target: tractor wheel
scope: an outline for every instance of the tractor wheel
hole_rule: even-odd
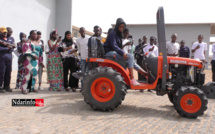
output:
[[[125,94],[126,87],[122,77],[121,74],[109,67],[98,67],[93,70],[89,71],[88,75],[84,78],[83,83],[83,89],[82,93],[84,97],[85,102],[91,106],[94,110],[109,111],[113,110],[119,106],[124,99],[126,92]]]
[[[176,110],[182,117],[191,118],[197,118],[199,116],[203,115],[207,108],[208,101],[205,94],[199,89],[195,87],[181,87],[176,93],[173,99],[174,105],[174,106]]]

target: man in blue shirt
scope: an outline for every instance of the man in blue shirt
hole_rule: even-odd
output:
[[[7,33],[8,33],[6,28],[4,27],[0,27],[0,34],[1,32],[0,39],[0,93],[4,93],[5,91],[12,92],[12,90],[10,88],[11,73],[12,69],[12,53],[14,48],[15,48],[13,40],[12,40],[9,38],[7,38]],[[3,85],[4,82],[4,87],[2,87]]]
[[[180,45],[179,56],[179,57],[183,57],[188,58],[190,57],[190,51],[189,47],[185,46],[185,42],[183,39],[180,43],[181,47]]]

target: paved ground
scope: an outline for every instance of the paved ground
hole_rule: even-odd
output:
[[[39,94],[33,93],[26,95],[22,95],[19,90],[14,89],[13,93],[0,94],[0,133],[20,134],[37,133],[35,134],[60,133],[111,133],[156,133],[154,134],[163,133],[167,134],[170,133],[206,133],[211,134],[215,132],[215,100],[209,100],[208,109],[203,116],[196,119],[186,119],[179,116],[174,109],[172,104],[169,101],[166,95],[162,97],[156,96],[156,94],[145,92],[143,94],[137,91],[129,91],[124,100],[121,106],[114,111],[110,112],[104,112],[94,111],[83,101],[83,97],[79,92],[75,93],[59,92],[51,92],[47,91],[48,87],[47,83],[43,83],[43,87],[45,87],[46,91],[41,91]],[[43,98],[45,102],[45,107],[11,107],[11,99],[16,98],[27,98],[31,99],[36,98]],[[12,79],[12,87],[14,87],[16,74],[14,71]],[[207,71],[207,81],[211,80],[211,71]],[[43,79],[45,80],[46,76],[44,75]]]

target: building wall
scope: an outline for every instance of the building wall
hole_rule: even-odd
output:
[[[62,36],[63,37],[64,37],[65,31],[71,31],[72,29],[72,0],[56,0],[56,16],[55,20],[56,18],[56,27],[58,30],[58,34]]]
[[[178,42],[182,41],[180,40],[185,40],[186,44],[184,44],[190,48],[191,48],[192,43],[197,41],[197,37],[200,33],[201,34],[204,36],[204,40],[202,40],[208,44],[208,48],[209,50],[210,36],[210,25],[208,24],[176,24],[174,25],[166,25],[166,37],[167,41],[169,41],[171,40],[171,36],[173,33],[177,33],[178,35],[177,43]],[[155,36],[157,39],[157,26],[155,25],[127,25],[128,29],[129,29],[131,34],[132,34],[135,41],[135,46],[138,42],[138,39],[144,37],[142,36],[147,35],[149,41],[150,36]],[[206,57],[208,60],[208,52],[207,50]]]
[[[19,42],[19,32],[23,32],[27,34],[28,37],[30,30],[38,30],[42,32],[42,38],[44,41],[46,46],[49,38],[50,31],[53,29],[57,28],[59,32],[59,36],[61,34],[63,38],[66,30],[72,30],[72,0],[0,0],[0,6],[1,4],[0,13],[0,26],[11,27],[13,30],[13,35],[12,35],[15,39],[16,42]],[[13,70],[17,70],[17,58],[14,54],[13,63]],[[45,58],[45,53],[44,56]]]
[[[13,35],[12,35],[15,39],[16,42],[19,42],[19,33],[22,32],[26,33],[28,37],[30,30],[36,29],[34,30],[40,30],[42,33],[42,38],[46,44],[46,42],[49,37],[50,30],[54,28],[55,26],[55,9],[56,5],[55,1],[51,0],[0,0],[0,6],[1,4],[0,13],[0,26],[11,27],[13,30]],[[17,58],[14,54],[13,63],[13,70],[17,70]]]

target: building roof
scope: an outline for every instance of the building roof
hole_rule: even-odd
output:
[[[94,35],[94,33],[86,30],[87,31],[85,31],[87,35],[92,35],[90,36]],[[81,28],[73,25],[72,28],[73,29],[77,30],[78,32],[79,30]]]
[[[207,22],[203,23],[167,23],[164,25],[211,25],[211,34],[215,34],[215,22],[211,23]],[[155,23],[150,23],[146,24],[126,24],[126,26],[153,26],[158,24]],[[111,24],[113,28],[115,25],[115,24]]]
[[[204,22],[206,23],[167,23],[164,25],[215,25],[215,21],[214,23],[210,23]],[[156,23],[152,23],[142,24],[136,24],[132,23],[134,24],[131,23],[129,24],[125,24],[128,26],[139,26],[144,25],[142,26],[149,25],[158,25]],[[115,24],[110,24],[113,26],[115,26]]]

